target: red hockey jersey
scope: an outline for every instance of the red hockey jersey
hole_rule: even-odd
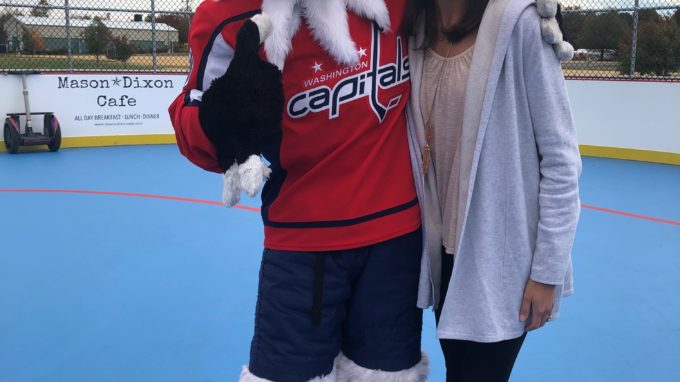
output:
[[[404,0],[387,0],[393,31],[384,33],[371,21],[349,13],[350,33],[357,46],[360,62],[351,68],[339,65],[314,39],[304,23],[292,39],[292,49],[286,60],[283,75],[285,106],[281,139],[264,145],[263,154],[271,164],[273,172],[262,193],[262,214],[265,230],[265,246],[270,249],[297,251],[328,251],[354,248],[378,243],[413,231],[420,226],[420,215],[412,175],[407,138],[405,110],[410,90],[409,67],[406,40],[395,32],[404,16]],[[169,108],[180,151],[195,164],[209,171],[219,172],[215,148],[205,135],[199,123],[198,112],[202,94],[214,79],[224,74],[232,57],[237,32],[245,20],[259,12],[260,0],[203,1],[193,20],[189,39],[192,67],[183,92]]]

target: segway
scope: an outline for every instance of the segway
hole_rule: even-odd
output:
[[[4,126],[4,140],[7,151],[11,154],[16,154],[20,146],[28,146],[47,145],[50,151],[54,152],[58,151],[61,145],[61,130],[58,120],[53,112],[31,112],[26,77],[30,74],[39,74],[39,72],[8,72],[8,74],[20,74],[22,77],[22,84],[25,109],[25,113],[8,113]],[[42,132],[34,132],[33,127],[33,116],[42,115],[44,123]],[[23,134],[20,124],[20,116],[26,116],[25,128]]]

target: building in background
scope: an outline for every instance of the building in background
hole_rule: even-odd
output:
[[[42,39],[42,48],[37,50],[48,52],[66,52],[68,45],[65,19],[46,17],[14,16],[5,23],[4,28],[7,38],[7,52],[16,52],[25,50],[25,33],[33,33]],[[128,42],[137,48],[137,53],[152,53],[153,35],[152,22],[134,21],[130,22],[109,20],[101,20],[111,33],[111,37],[126,37]],[[159,52],[174,52],[179,44],[179,35],[178,30],[163,23],[155,23],[156,47]],[[87,48],[83,40],[83,31],[92,24],[93,20],[71,19],[70,23],[71,27],[71,45],[73,54],[88,54]]]

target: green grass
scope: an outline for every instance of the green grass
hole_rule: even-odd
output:
[[[36,56],[26,55],[19,56],[12,53],[10,54],[0,54],[0,71],[19,70],[25,70],[66,71],[70,69],[67,57],[61,56],[54,56],[40,55]],[[101,55],[98,63],[94,56],[73,56],[73,70],[113,71],[117,70],[124,71],[148,71],[152,70],[151,59],[142,59],[143,64],[133,62],[137,57],[131,58],[130,62],[126,64],[120,61],[110,60]],[[157,66],[159,71],[164,71],[168,72],[172,71],[181,72],[183,68],[181,64],[163,65],[161,60]]]

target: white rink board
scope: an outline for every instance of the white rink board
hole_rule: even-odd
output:
[[[55,73],[28,76],[32,111],[54,111],[61,122],[63,137],[90,137],[103,136],[173,134],[167,110],[171,102],[179,95],[186,79],[185,75],[109,73],[99,74],[72,74]],[[586,145],[680,153],[680,83],[621,81],[596,81],[568,80],[567,84],[578,132],[580,144]],[[15,75],[0,75],[0,116],[9,112],[24,112],[20,77]],[[39,117],[34,124],[36,131],[42,131],[42,122]]]
[[[635,149],[674,153],[680,153],[680,82],[604,81],[569,80],[567,84],[578,134],[580,144],[585,145]]]

